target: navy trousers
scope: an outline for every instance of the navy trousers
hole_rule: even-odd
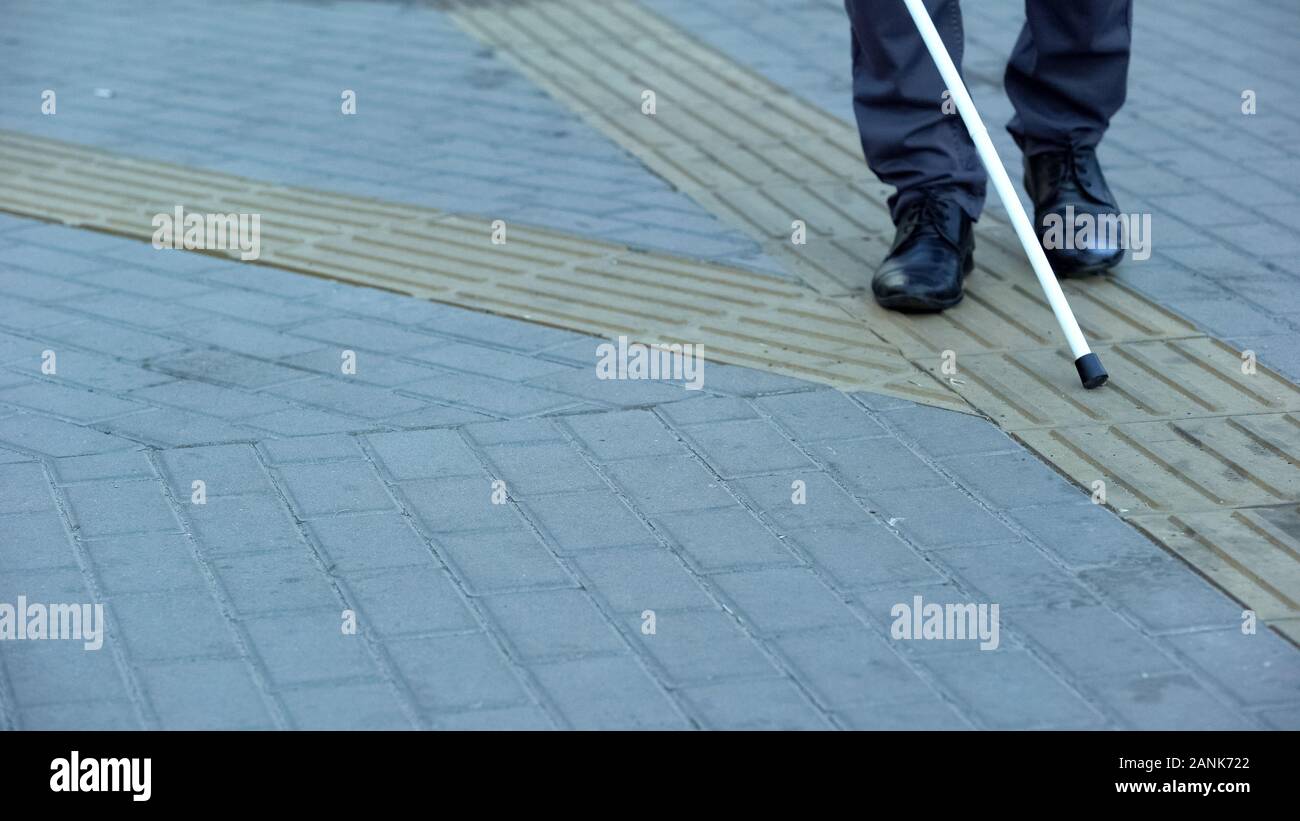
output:
[[[852,30],[854,107],[866,161],[880,179],[898,189],[888,202],[895,217],[925,187],[945,187],[972,218],[978,218],[986,192],[986,175],[966,129],[953,105],[943,106],[945,86],[902,0],[845,0]],[[1131,37],[1132,0],[1026,0],[1027,19],[1006,69],[1004,85],[1016,112],[1007,128],[1026,154],[1063,147],[1095,147],[1125,99]],[[963,32],[959,0],[925,0],[926,6],[955,63],[961,67]]]

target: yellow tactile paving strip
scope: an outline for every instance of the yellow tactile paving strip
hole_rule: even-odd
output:
[[[1265,369],[1243,375],[1240,353],[1105,277],[1062,283],[1081,325],[1113,376],[1106,390],[1081,391],[1056,326],[1009,228],[988,216],[979,223],[976,272],[964,304],[937,317],[904,317],[880,309],[861,291],[893,238],[884,189],[866,171],[855,129],[750,72],[631,0],[521,0],[483,3],[446,0],[440,4],[469,32],[510,60],[542,87],[723,221],[753,237],[811,288],[864,320],[873,331],[1086,488],[1105,480],[1110,505],[1257,611],[1293,640],[1300,639],[1300,464],[1300,390]],[[789,241],[794,219],[808,226],[805,246]],[[941,369],[945,350],[956,353],[957,374],[945,375]],[[641,113],[642,92],[656,94],[655,115]]]
[[[789,280],[512,224],[502,245],[492,244],[491,217],[470,218],[424,208],[280,186],[208,171],[153,162],[46,139],[0,130],[0,209],[143,239],[153,238],[152,217],[183,205],[186,212],[261,214],[261,263],[605,336],[624,335],[645,341],[701,343],[707,359],[766,369],[851,390],[872,390],[971,413],[965,401],[902,356],[841,304]]]
[[[1300,389],[1263,368],[1243,375],[1239,353],[1104,277],[1064,285],[1078,318],[1112,373],[1112,383],[1099,392],[1080,389],[1051,315],[1007,227],[981,221],[977,270],[966,302],[941,316],[904,318],[881,310],[860,292],[891,234],[883,187],[868,179],[852,128],[747,72],[629,0],[533,0],[522,2],[445,4],[464,27],[503,52],[541,85],[716,215],[753,237],[803,281],[792,281],[512,224],[507,245],[491,244],[490,217],[465,217],[417,207],[273,185],[202,170],[167,165],[10,132],[0,132],[0,209],[148,240],[153,215],[183,204],[187,212],[262,214],[262,263],[600,335],[702,343],[710,359],[762,368],[839,387],[888,393],[935,406],[984,413],[1085,488],[1104,479],[1108,503],[1295,640],[1300,638],[1300,418]],[[640,114],[641,91],[656,90],[658,114]],[[795,218],[808,224],[807,245],[788,241]],[[943,374],[944,351],[956,353],[957,374]]]

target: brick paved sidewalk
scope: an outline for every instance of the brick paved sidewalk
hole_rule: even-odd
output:
[[[597,380],[592,337],[423,301],[0,214],[0,601],[103,603],[109,630],[98,652],[74,642],[0,642],[0,727],[385,727],[1300,728],[1300,656],[1272,631],[1243,635],[1240,606],[1052,471],[986,420],[870,394],[851,395],[758,371],[707,363],[703,392],[668,383]],[[240,5],[216,28],[193,28],[184,2],[144,29],[123,5],[18,5],[11,30],[23,58],[0,67],[0,126],[258,177],[510,218],[765,269],[773,263],[543,95],[429,7],[367,3]],[[314,126],[305,96],[341,50],[351,56],[346,81],[409,101],[410,120],[373,123],[348,139]],[[891,639],[892,609],[918,596],[927,603],[998,602],[1001,616],[998,649],[982,652],[974,642]],[[259,66],[277,78],[232,98],[206,91],[221,63]],[[66,88],[56,118],[32,113],[45,84]],[[193,70],[158,79],[141,66],[171,64],[185,52]],[[276,53],[270,31],[297,31],[293,56]],[[819,67],[792,65],[774,72],[815,83]],[[287,116],[271,124],[249,114],[274,102]],[[357,353],[356,374],[340,372],[343,351]],[[820,4],[796,12],[819,21]]]

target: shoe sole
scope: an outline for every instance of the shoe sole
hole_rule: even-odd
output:
[[[1104,273],[1116,267],[1122,260],[1122,254],[1111,261],[1108,261],[1094,265],[1055,271],[1058,276],[1064,278],[1086,277]]]

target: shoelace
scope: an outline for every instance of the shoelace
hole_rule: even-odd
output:
[[[1083,152],[1067,151],[1051,152],[1047,155],[1052,158],[1057,177],[1053,184],[1057,188],[1077,183],[1086,185],[1089,172],[1087,164],[1079,161]]]
[[[932,195],[926,195],[908,210],[904,218],[903,228],[910,232],[919,223],[924,219],[927,224],[940,225],[946,222],[949,218],[953,204],[945,199]]]

